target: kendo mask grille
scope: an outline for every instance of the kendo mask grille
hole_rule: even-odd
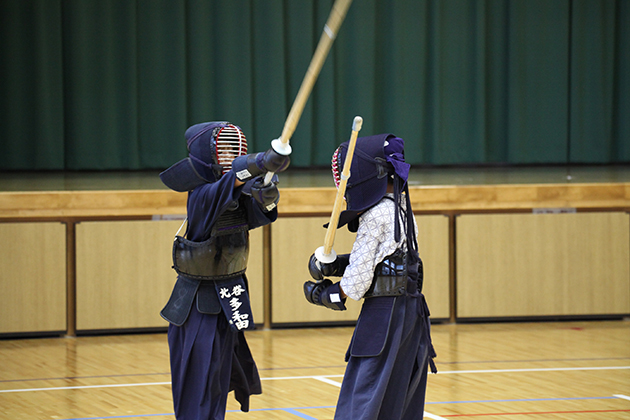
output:
[[[223,175],[230,170],[232,166],[232,161],[237,157],[247,154],[247,143],[245,135],[237,126],[230,124],[221,128],[216,137],[216,152],[218,164],[222,166]]]
[[[331,167],[332,169],[333,178],[335,185],[338,189],[340,184],[342,171],[343,170],[340,166],[339,159],[339,154],[340,148],[337,148],[334,153],[332,157]]]

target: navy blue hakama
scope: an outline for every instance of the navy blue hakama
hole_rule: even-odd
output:
[[[430,338],[428,312],[424,296],[418,294],[383,298],[369,298],[365,302],[346,358],[348,362],[343,380],[335,414],[335,420],[401,420],[422,419],[424,408],[428,369],[430,360],[434,353]],[[386,325],[384,341],[375,354],[371,354],[363,346],[373,346],[375,336],[382,328],[384,321]],[[387,303],[394,298],[393,306]]]
[[[256,367],[242,332],[237,332],[230,328],[224,314],[200,314],[194,305],[187,320],[182,326],[169,325],[168,340],[171,356],[171,371],[175,414],[177,419],[222,420],[225,416],[228,393],[234,389],[236,399],[240,402],[242,411],[249,411],[249,395],[262,393],[261,386]]]

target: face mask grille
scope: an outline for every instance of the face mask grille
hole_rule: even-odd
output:
[[[331,167],[332,169],[333,179],[336,187],[339,188],[339,186],[341,178],[342,168],[340,168],[340,165],[338,161],[339,159],[339,152],[340,148],[337,148],[334,153],[332,157]]]
[[[247,142],[244,133],[237,127],[231,124],[230,124],[222,128],[217,135],[216,140],[216,146],[217,160],[218,164],[222,166],[224,174],[231,169],[232,161],[237,157],[247,154]]]

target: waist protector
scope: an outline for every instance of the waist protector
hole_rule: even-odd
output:
[[[370,287],[363,298],[382,296],[399,296],[404,295],[407,291],[408,280],[407,259],[407,254],[398,248],[395,252],[388,256],[380,263],[376,267],[374,277]]]
[[[173,245],[173,267],[177,273],[192,279],[205,280],[216,280],[225,279],[243,274],[246,270],[249,250],[248,231],[248,226],[246,218],[246,210],[240,206],[234,211],[228,210],[221,215],[213,227],[209,239],[202,242],[191,241],[180,236],[176,236]]]

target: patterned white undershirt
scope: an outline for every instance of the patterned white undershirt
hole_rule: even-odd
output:
[[[369,288],[373,279],[375,266],[399,247],[395,240],[395,226],[394,219],[396,211],[395,204],[393,200],[383,198],[378,204],[363,213],[359,218],[359,225],[349,261],[340,283],[342,289],[348,297],[358,301],[362,298]],[[406,239],[404,233],[404,221],[401,219],[401,239],[400,244],[404,244],[402,249],[406,250]],[[402,195],[401,204],[405,209],[405,201],[406,197]],[[417,226],[414,218],[415,231],[417,236]],[[393,194],[386,195],[393,198]]]

